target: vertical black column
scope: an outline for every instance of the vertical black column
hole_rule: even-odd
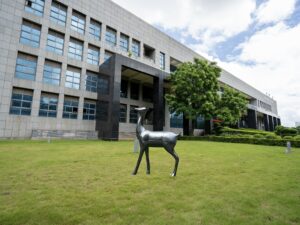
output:
[[[154,94],[153,99],[153,130],[156,131],[162,131],[163,129],[163,128],[164,120],[163,122],[164,117],[163,112],[164,114],[163,106],[164,108],[163,100],[164,96],[163,95],[163,79],[162,75],[157,76],[159,77],[153,77],[153,90]]]
[[[268,131],[270,130],[269,125],[268,115],[264,114],[263,113],[264,122],[265,130]]]
[[[257,114],[255,110],[249,109],[248,110],[248,127],[253,129],[257,129]]]
[[[277,119],[278,118],[274,117],[273,118],[274,130],[276,128],[277,124]]]
[[[206,134],[211,134],[212,133],[213,125],[213,121],[211,120],[205,120],[205,134],[208,135]]]
[[[269,115],[268,117],[269,119],[269,129],[270,131],[274,131],[273,117]]]
[[[277,123],[280,127],[281,124],[281,122],[280,118],[277,118]]]
[[[120,99],[121,72],[122,65],[117,62],[116,56],[110,58],[109,63],[102,64],[99,70],[100,74],[105,75],[109,77],[109,95],[104,95],[98,92],[97,110],[96,129],[98,132],[98,136],[100,139],[111,140],[118,140],[119,136],[119,121]]]

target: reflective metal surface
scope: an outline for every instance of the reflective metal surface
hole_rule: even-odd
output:
[[[149,147],[161,147],[165,148],[166,151],[173,156],[175,160],[175,164],[174,169],[171,175],[172,176],[176,176],[178,166],[179,162],[179,158],[174,149],[175,146],[179,135],[172,132],[161,132],[149,131],[144,128],[143,123],[144,118],[147,111],[148,110],[144,107],[142,108],[135,108],[138,112],[138,120],[136,130],[136,135],[140,145],[140,151],[136,166],[132,174],[135,175],[138,171],[140,163],[142,159],[144,153],[146,154],[147,172],[147,174],[151,174],[150,173]]]

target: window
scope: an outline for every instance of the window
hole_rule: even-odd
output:
[[[41,96],[40,103],[39,116],[44,117],[56,117],[57,115],[58,96],[59,95],[54,94],[42,93]]]
[[[82,60],[83,52],[83,42],[80,41],[73,38],[70,38],[68,54],[69,57],[72,58],[79,60]]]
[[[122,78],[121,82],[120,97],[125,98],[127,98],[128,92],[128,81],[123,79]]]
[[[85,15],[82,14],[73,10],[72,14],[71,25],[71,29],[72,29],[82,34],[84,34],[85,28]]]
[[[125,104],[120,104],[120,111],[119,118],[119,122],[126,123],[127,121],[127,105]]]
[[[92,100],[88,100],[86,99],[84,100],[83,115],[83,120],[95,120],[96,116],[96,101]]]
[[[137,83],[131,82],[130,97],[132,98],[130,99],[139,100],[139,87],[140,89],[139,83]]]
[[[132,123],[136,124],[138,119],[138,114],[136,110],[134,109],[139,107],[137,106],[130,105],[130,123]]]
[[[61,64],[56,62],[53,62],[49,60],[45,60],[43,75],[43,82],[48,84],[57,85],[57,87],[60,83],[61,69]]]
[[[91,72],[87,72],[86,77],[86,91],[95,92],[97,92],[98,84],[98,78],[97,74]]]
[[[197,117],[195,123],[196,121],[195,125],[195,129],[205,129],[205,121],[204,117],[200,116]]]
[[[104,101],[99,101],[99,105],[98,103],[99,107],[97,109],[97,114],[100,121],[107,121],[108,119],[108,111],[109,103]]]
[[[143,100],[147,102],[153,102],[153,88],[149,86],[144,86],[143,84]]]
[[[170,127],[173,128],[183,128],[183,114],[178,114],[178,116],[175,112],[171,114],[170,117]]]
[[[19,115],[30,115],[31,113],[31,108],[33,96],[33,91],[31,90],[21,89],[17,88],[13,88],[11,100],[10,114]]]
[[[68,67],[66,72],[66,76],[65,87],[76,89],[78,89],[79,91],[80,85],[80,73],[81,73],[80,69],[79,69],[72,67]]]
[[[88,71],[86,77],[86,90],[89,91],[93,92],[97,92],[100,94],[107,95],[109,92],[109,79],[108,77],[99,75],[95,73],[91,72]]]
[[[139,57],[140,55],[140,42],[136,40],[132,40],[132,53],[135,57]]]
[[[165,70],[165,54],[161,52],[160,53],[160,69]]]
[[[47,44],[46,48],[48,51],[53,52],[60,55],[63,55],[64,41],[64,35],[59,33],[52,30],[49,30],[47,38]]]
[[[144,56],[147,60],[148,59],[154,63],[155,61],[155,49],[149,46],[144,44]]]
[[[107,62],[108,62],[108,61],[114,54],[114,53],[107,51],[105,51],[104,58],[104,63]]]
[[[128,52],[129,48],[129,37],[127,35],[123,34],[121,34],[120,37],[120,47],[122,51]]]
[[[38,16],[42,16],[43,15],[44,7],[44,0],[25,0],[25,11],[32,13]]]
[[[65,26],[66,24],[67,11],[67,7],[64,5],[55,1],[52,1],[50,15],[50,19],[54,22],[60,25]]]
[[[90,27],[89,32],[91,36],[93,36],[96,40],[100,40],[101,38],[101,23],[98,22],[92,19],[90,21]]]
[[[77,119],[78,112],[78,108],[79,100],[78,98],[65,96],[64,102],[63,113],[63,118],[72,119]]]
[[[34,47],[39,47],[41,30],[41,26],[35,24],[24,20],[22,24],[21,30],[20,43]]]
[[[35,80],[37,64],[37,57],[21,53],[18,53],[16,64],[16,70],[15,75],[17,78],[31,80]]]
[[[89,64],[98,65],[99,65],[100,49],[97,47],[90,45],[88,47],[88,54],[87,61]]]
[[[107,44],[115,46],[116,44],[116,32],[117,34],[116,30],[113,29],[109,27],[106,27],[106,42]]]

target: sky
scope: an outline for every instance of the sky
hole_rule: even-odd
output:
[[[264,93],[268,94],[277,101],[279,115],[284,126],[295,126],[296,121],[300,122],[300,70],[296,67],[300,65],[300,0],[150,0],[112,0],[118,4],[200,54],[210,60],[216,61],[220,66]]]

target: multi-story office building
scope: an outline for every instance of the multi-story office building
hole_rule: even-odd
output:
[[[12,1],[0,1],[0,138],[24,138],[47,136],[81,137],[114,139],[134,132],[137,119],[137,114],[134,108],[138,106],[145,106],[151,109],[147,117],[147,125],[149,129],[159,130],[182,129],[182,117],[170,113],[163,97],[164,93],[168,88],[168,84],[164,79],[182,63],[201,56],[124,9],[109,0],[16,0]],[[241,126],[259,129],[272,130],[280,121],[277,112],[277,106],[274,100],[224,70],[220,78],[220,82],[236,89],[247,95],[249,99],[248,115],[241,119]],[[198,129],[203,129],[203,119],[199,118],[196,124]]]

